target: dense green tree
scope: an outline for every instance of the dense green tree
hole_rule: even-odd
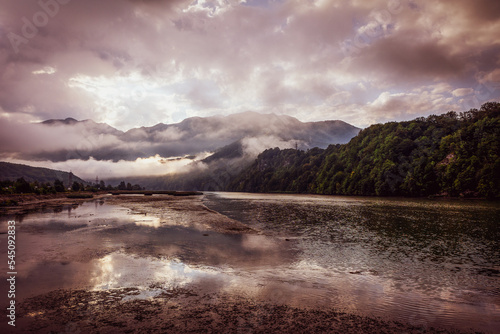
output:
[[[18,178],[14,184],[15,191],[18,193],[31,193],[33,190],[29,183],[23,178]]]
[[[56,179],[54,182],[54,188],[56,192],[64,192],[65,190],[65,188],[63,182],[60,180]]]
[[[80,189],[80,185],[79,183],[75,181],[74,183],[73,181],[72,190],[75,191],[80,191],[81,187]]]
[[[395,196],[424,196],[442,194],[458,196],[500,197],[500,103],[490,102],[483,105],[479,110],[474,109],[458,114],[452,111],[442,115],[432,115],[426,118],[421,117],[412,121],[387,123],[373,125],[363,130],[346,145],[331,145],[326,150],[314,149],[307,151],[269,149],[260,154],[254,164],[231,180],[228,190],[259,192],[269,192],[276,191],[333,194]]]

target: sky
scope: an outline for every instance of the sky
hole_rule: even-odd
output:
[[[72,118],[106,123],[122,131],[142,126],[150,126],[160,123],[176,123],[193,116],[228,115],[248,111],[292,116],[302,121],[342,120],[358,127],[365,127],[375,123],[413,119],[420,116],[478,108],[484,101],[500,101],[500,2],[496,0],[445,0],[441,1],[389,0],[360,1],[320,0],[78,0],[0,0],[0,129],[12,129],[49,119]]]

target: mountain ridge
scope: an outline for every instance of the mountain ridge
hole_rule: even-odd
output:
[[[73,140],[68,140],[73,146],[60,144],[61,148],[51,150],[38,150],[16,158],[24,160],[38,160],[63,161],[68,156],[85,160],[92,158],[99,160],[111,160],[115,162],[120,160],[133,161],[139,158],[148,158],[157,155],[165,158],[199,154],[205,152],[214,152],[218,149],[239,140],[249,139],[260,148],[281,147],[298,147],[304,149],[315,147],[324,148],[333,143],[345,143],[357,134],[361,129],[339,120],[312,122],[302,122],[295,118],[287,115],[265,114],[250,111],[242,113],[223,116],[197,117],[187,118],[180,122],[171,124],[159,123],[153,126],[133,128],[123,132],[105,123],[97,123],[92,120],[78,121],[72,118],[47,120],[38,124],[41,128],[62,132],[62,136],[77,137]]]
[[[8,162],[0,161],[0,180],[15,181],[20,178],[24,178],[28,182],[34,182],[36,181],[42,183],[48,182],[52,183],[56,180],[62,181],[65,186],[69,188],[69,172],[47,168],[30,166],[29,165],[12,163]],[[73,174],[72,181],[85,184],[85,185],[90,183]]]
[[[354,129],[361,130],[361,129],[341,120],[329,120],[317,121],[303,122],[292,116],[286,115],[281,115],[273,113],[261,113],[254,111],[245,111],[240,113],[228,115],[217,115],[205,117],[198,116],[188,117],[177,123],[166,123],[160,122],[150,126],[143,126],[129,129],[125,131],[120,130],[104,122],[96,122],[91,119],[77,120],[71,117],[68,117],[64,119],[49,119],[38,123],[38,124],[51,126],[58,125],[66,125],[89,124],[97,126],[106,126],[114,131],[119,132],[126,136],[126,135],[140,130],[148,132],[162,131],[169,127],[181,127],[183,128],[195,125],[197,122],[209,120],[208,121],[218,120],[216,121],[227,120],[232,121],[238,118],[252,116],[251,118],[261,117],[268,119],[261,124],[263,125],[271,118],[287,120],[296,124],[301,124],[310,126],[319,125],[330,124],[338,126],[345,126]]]

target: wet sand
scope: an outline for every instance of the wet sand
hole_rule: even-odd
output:
[[[177,219],[184,213],[188,213],[190,217],[185,217],[185,221],[194,226],[223,233],[259,233],[242,223],[221,214],[206,207],[201,200],[201,196],[195,196],[179,197],[164,195],[157,196],[114,196],[107,199],[107,203],[122,206],[130,209],[137,213],[159,217],[167,215],[167,211],[170,215],[172,211],[177,213]]]
[[[333,309],[321,309],[299,308],[232,297],[219,294],[199,294],[193,291],[182,289],[169,290],[156,297],[146,300],[139,299],[126,301],[127,297],[139,294],[137,290],[129,288],[95,292],[80,290],[59,290],[27,300],[21,304],[20,321],[18,328],[19,332],[54,333],[62,332],[67,333],[453,333],[445,330],[431,329],[374,318],[365,317],[339,312]]]
[[[48,287],[34,294],[18,299],[16,329],[6,325],[6,321],[0,323],[1,333],[128,333],[296,333],[457,333],[452,331],[396,322],[389,319],[372,318],[340,312],[332,305],[317,306],[292,304],[271,298],[267,299],[262,296],[239,295],[220,288],[219,276],[215,277],[201,285],[194,284],[168,288],[161,281],[152,283],[145,289],[141,287],[123,287],[119,281],[113,286],[98,289],[73,281],[65,287]],[[193,259],[183,259],[185,263],[195,262],[195,257],[206,256],[203,260],[210,265],[219,265],[213,258],[202,254],[215,252],[213,244],[203,246],[202,240],[207,240],[220,234],[216,242],[225,235],[237,237],[246,235],[259,237],[262,233],[205,207],[200,196],[177,197],[163,195],[159,196],[107,196],[94,201],[102,201],[125,208],[135,216],[141,215],[152,218],[144,223],[156,225],[146,232],[153,235],[156,228],[176,223],[188,231],[200,231],[193,239],[193,248],[199,248],[198,252],[193,250]],[[168,258],[172,252],[140,240],[135,235],[119,244],[115,241],[128,233],[123,227],[100,223],[98,228],[93,226],[87,227],[86,233],[68,234],[67,240],[61,240],[59,246],[45,253],[33,254],[34,258],[39,256],[65,267],[74,262],[85,263],[96,261],[110,254],[125,254],[132,257]],[[274,257],[280,257],[279,261],[286,261],[286,246],[281,246],[274,252],[253,245],[250,251],[246,249],[226,257],[222,254],[216,254],[225,261],[237,261],[244,258],[251,263],[273,265]],[[27,232],[42,233],[47,226],[26,225]],[[106,243],[91,243],[88,238],[105,237]],[[231,252],[221,244],[219,253]],[[6,319],[6,312],[3,306],[0,317]],[[59,205],[68,199],[52,200]],[[255,239],[258,244],[269,239]],[[159,238],[167,238],[168,234],[160,234]],[[85,266],[87,275],[94,275]],[[276,244],[288,244],[283,239]],[[82,282],[88,281],[92,278],[83,277]],[[33,284],[39,283],[34,279]]]

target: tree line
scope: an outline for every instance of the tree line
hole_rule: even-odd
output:
[[[114,187],[110,185],[106,185],[102,179],[99,183],[91,184],[85,184],[74,181],[70,187],[66,187],[61,180],[57,179],[52,183],[48,182],[40,182],[36,181],[32,182],[28,182],[22,177],[14,181],[8,180],[0,181],[0,194],[22,194],[31,193],[41,195],[54,194],[64,192],[71,192],[87,191],[92,192],[118,190],[144,190],[141,186],[137,184],[133,185],[124,181],[121,182],[118,186]]]
[[[315,148],[307,151],[274,148],[262,152],[253,164],[232,180],[226,190],[256,192],[284,192],[345,195],[406,196],[430,196],[431,195],[500,198],[500,102],[489,102],[484,104],[480,108],[458,113],[451,111],[445,114],[420,117],[410,121],[375,124],[363,130],[347,144],[339,145],[331,145],[326,149]]]

